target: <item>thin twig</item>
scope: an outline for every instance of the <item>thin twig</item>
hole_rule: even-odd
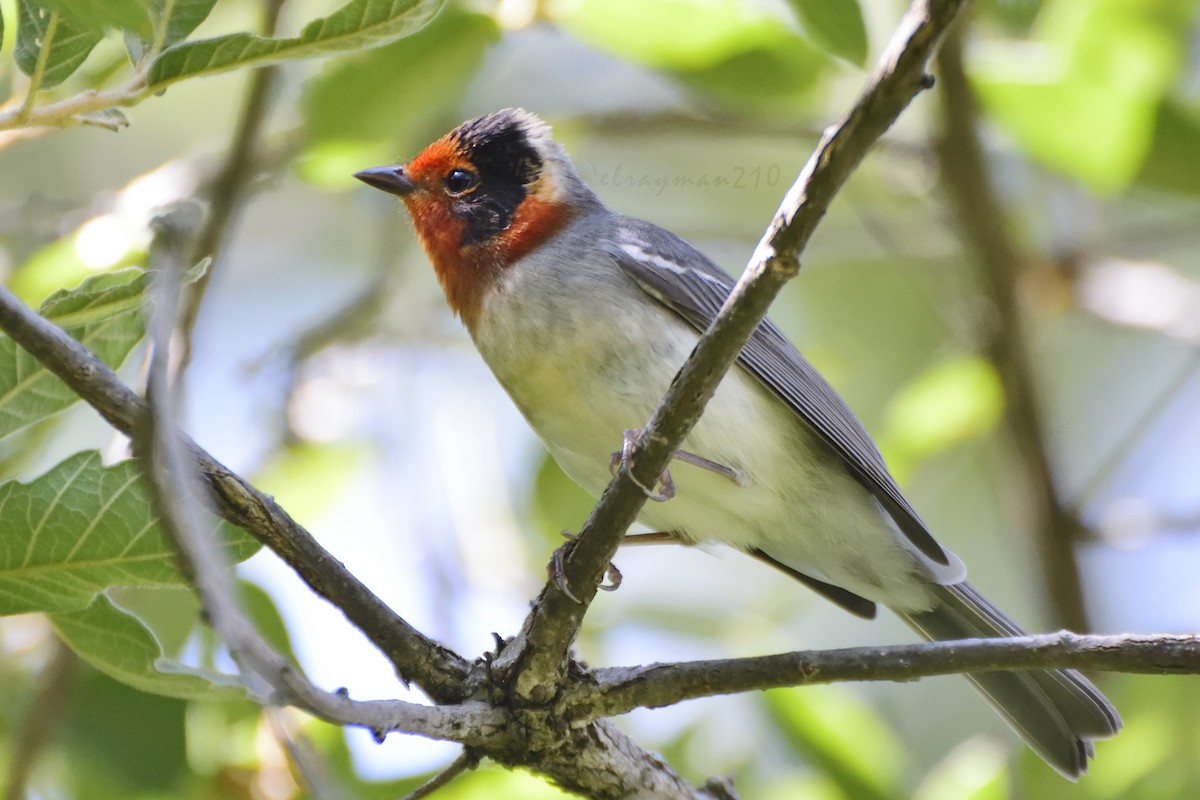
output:
[[[291,725],[281,709],[267,709],[265,716],[276,738],[283,746],[308,793],[315,800],[343,800],[345,794],[335,783],[329,772],[327,764],[308,737],[297,726]]]
[[[127,81],[119,86],[104,91],[88,90],[74,96],[52,103],[36,106],[27,114],[23,114],[23,107],[0,113],[0,131],[28,127],[63,127],[82,123],[79,118],[107,109],[135,105],[154,93],[146,87],[145,74],[138,72]]]
[[[833,198],[869,150],[915,96],[929,84],[925,69],[938,41],[965,0],[916,0],[910,7],[866,87],[846,117],[827,132],[789,192],[729,298],[680,371],[638,442],[629,476],[623,469],[611,482],[585,524],[564,565],[565,579],[582,602],[574,602],[550,582],[540,595],[519,636],[497,659],[498,667],[515,670],[514,690],[524,699],[548,699],[564,673],[567,651],[624,533],[636,518],[647,499],[634,480],[652,486],[701,414],[709,398],[784,284],[799,271],[799,256]]]
[[[449,765],[420,786],[404,796],[401,800],[421,800],[431,795],[436,791],[446,786],[460,775],[476,767],[478,763],[478,756],[468,749],[464,749]]]
[[[208,269],[193,283],[186,288],[180,317],[179,356],[177,368],[182,374],[190,360],[192,335],[202,303],[214,274],[223,266],[222,248],[230,237],[235,226],[248,189],[255,177],[257,153],[269,110],[271,94],[279,74],[279,67],[269,66],[254,71],[249,77],[239,118],[224,163],[207,189],[209,206],[205,221],[191,245],[189,261],[194,264],[205,258],[211,259]],[[264,15],[261,31],[264,36],[273,36],[278,26],[280,13],[284,0],[265,0]]]

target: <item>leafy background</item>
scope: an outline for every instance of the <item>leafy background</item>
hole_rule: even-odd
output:
[[[407,620],[469,656],[492,648],[491,632],[514,632],[563,528],[577,529],[591,503],[544,456],[451,317],[395,203],[354,183],[353,170],[405,159],[465,117],[516,104],[544,115],[606,203],[679,232],[736,273],[822,129],[846,107],[903,9],[899,1],[609,0],[466,2],[426,2],[291,0],[273,36],[251,35],[265,6],[253,0],[174,0],[172,23],[156,37],[141,0],[1,0],[0,92],[21,107],[51,16],[58,28],[39,80],[51,99],[122,87],[133,59],[155,59],[132,106],[59,131],[0,130],[0,266],[8,286],[138,380],[142,277],[153,209],[208,187],[227,154],[248,78],[240,63],[283,65],[264,101],[266,132],[248,176],[252,196],[215,264],[193,338],[185,426],[211,452],[273,495]],[[1085,525],[1077,550],[1095,631],[1194,631],[1200,628],[1197,343],[1200,339],[1200,83],[1196,0],[995,0],[975,4],[966,43],[967,74],[983,108],[982,132],[1014,241],[1030,256],[1017,278],[1059,492]],[[299,738],[323,756],[326,783],[350,797],[397,797],[454,757],[453,747],[393,735],[384,744],[289,713],[265,715],[228,682],[229,658],[210,638],[155,532],[139,530],[149,511],[112,432],[0,338],[0,453],[7,482],[0,489],[0,619],[0,785],[27,787],[31,798],[303,797],[282,741]],[[1002,418],[1008,398],[982,347],[992,311],[937,174],[938,103],[926,93],[851,182],[814,240],[803,271],[772,314],[864,418],[921,513],[971,568],[973,581],[1033,630],[1056,627]],[[1200,717],[1196,678],[1104,677],[1103,684],[1128,722],[1082,783],[1069,786],[1021,749],[961,679],[769,692],[633,713],[622,722],[691,778],[734,772],[746,798],[1180,798],[1200,794]],[[619,554],[625,584],[594,607],[578,649],[591,664],[619,664],[909,640],[895,620],[855,621],[762,566],[728,552],[646,548]],[[228,530],[248,607],[266,634],[320,683],[358,698],[407,696],[382,657],[274,559]],[[438,797],[559,797],[535,777],[486,767],[444,788]],[[144,547],[146,572],[113,576],[107,546],[122,560]],[[100,509],[62,501],[63,497],[123,498]],[[97,530],[59,545],[54,532]]]

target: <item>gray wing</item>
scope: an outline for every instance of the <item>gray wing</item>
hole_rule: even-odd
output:
[[[902,532],[921,553],[940,565],[950,565],[953,559],[940,546],[895,483],[870,435],[834,390],[770,321],[766,319],[750,338],[739,356],[739,364],[788,404],[842,459],[850,473],[878,500]],[[700,332],[707,328],[734,286],[732,278],[685,241],[667,231],[640,220],[625,217],[620,222],[619,245],[613,254],[620,267],[647,293],[686,320]]]

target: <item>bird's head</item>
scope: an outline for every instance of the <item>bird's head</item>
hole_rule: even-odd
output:
[[[471,326],[483,293],[503,269],[545,242],[593,197],[580,180],[564,151],[551,137],[549,127],[536,116],[521,109],[506,109],[467,121],[433,143],[406,165],[378,167],[357,172],[355,177],[376,188],[397,195],[404,201],[417,233],[454,311]]]

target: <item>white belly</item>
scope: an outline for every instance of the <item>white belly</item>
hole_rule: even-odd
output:
[[[671,501],[647,503],[639,519],[654,530],[675,531],[696,542],[720,541],[742,550],[758,548],[793,568],[898,609],[927,608],[930,600],[915,560],[868,494],[787,406],[738,366],[725,377],[682,449],[736,470],[741,480],[675,460],[670,468],[676,491]],[[699,336],[676,317],[666,333],[649,336],[637,322],[648,311],[667,317],[669,313],[647,298],[609,298],[606,317],[571,317],[552,294],[502,291],[490,296],[476,325],[475,340],[486,361],[562,469],[595,497],[610,481],[610,456],[621,447],[623,430],[643,427]],[[531,305],[529,296],[546,298]]]

